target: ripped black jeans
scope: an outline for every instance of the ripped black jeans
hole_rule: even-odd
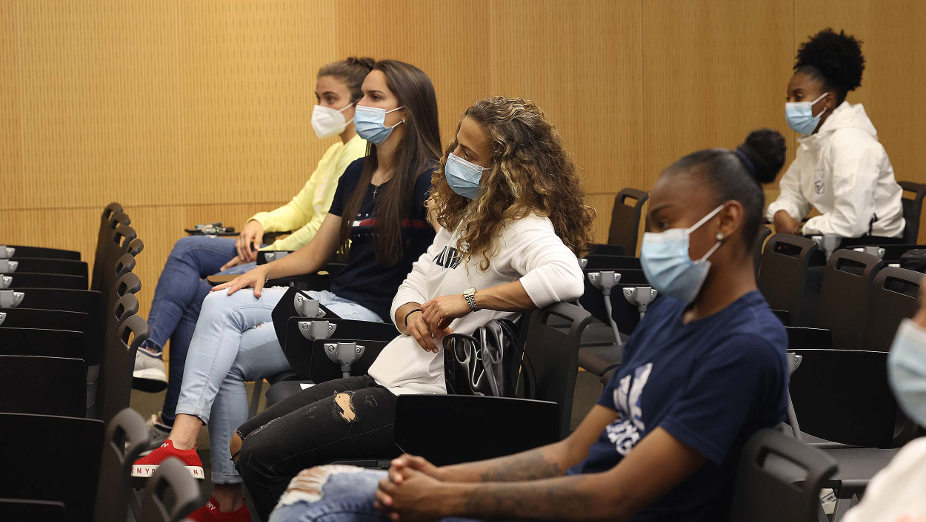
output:
[[[243,440],[237,467],[262,520],[266,520],[291,479],[304,469],[338,460],[369,458],[389,458],[399,454],[394,442],[394,425],[396,396],[367,376],[357,376],[324,382],[285,399],[260,413],[240,426],[236,431]]]

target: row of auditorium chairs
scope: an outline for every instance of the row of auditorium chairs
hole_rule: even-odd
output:
[[[88,520],[103,522],[134,520],[142,522],[180,521],[203,502],[199,486],[179,461],[169,458],[147,482],[140,503],[132,493],[131,465],[148,443],[148,433],[143,419],[135,410],[125,409],[111,419],[104,432],[101,421],[38,415],[0,413],[0,455],[6,471],[0,479],[0,488],[6,496],[0,499],[0,520],[41,520],[45,522]],[[838,486],[838,463],[828,454],[774,430],[766,429],[758,432],[747,442],[739,458],[735,487],[728,520],[816,522],[821,512],[819,499],[822,488]],[[486,439],[469,439],[463,447],[480,446]],[[69,445],[60,444],[59,435],[62,431],[68,433]],[[87,451],[74,453],[73,446],[86,446]],[[67,462],[67,470],[61,470],[61,462]]]
[[[53,287],[55,272],[33,272],[32,287],[20,284],[23,266],[56,270],[56,263],[80,264],[80,277],[87,278],[87,263],[73,259],[37,258],[21,257],[21,252],[54,256],[54,250],[7,245],[0,252],[7,255],[3,277],[10,281],[9,287],[0,291],[0,351],[2,357],[0,386],[14,393],[0,393],[0,411],[95,417],[106,420],[128,405],[135,348],[147,335],[147,323],[137,315],[138,302],[135,296],[142,284],[134,273],[135,258],[143,249],[143,244],[129,224],[130,220],[118,204],[111,204],[102,213],[90,289],[84,284],[81,289]],[[46,284],[41,284],[41,276],[50,276]],[[58,255],[71,255],[64,251]]]
[[[782,310],[790,326],[803,326],[829,330],[832,338],[832,347],[844,349],[863,349],[887,351],[902,319],[913,315],[918,307],[918,297],[922,273],[893,266],[879,257],[849,249],[837,250],[826,260],[821,248],[812,239],[786,234],[776,234],[769,239],[761,258],[758,285],[772,309]]]
[[[130,498],[135,500],[134,520],[180,520],[162,501],[166,481],[177,480],[169,466],[163,468],[163,475],[150,481],[144,505],[138,503],[134,494],[129,495],[128,466],[137,458],[142,436],[147,440],[147,428],[136,412],[131,420],[114,418],[129,405],[135,351],[148,335],[147,321],[137,315],[139,304],[136,295],[142,283],[134,272],[136,257],[144,248],[122,206],[113,202],[101,214],[92,274],[78,252],[9,244],[0,247],[0,441],[4,471],[0,487],[0,520],[60,520],[64,521],[125,520],[127,515],[113,516],[113,510]],[[201,504],[198,487],[193,481],[195,502],[185,502],[180,510],[184,516]],[[128,452],[114,469],[114,453]],[[181,479],[193,480],[180,463]],[[104,444],[103,425],[112,426]],[[127,446],[119,438],[139,442]]]

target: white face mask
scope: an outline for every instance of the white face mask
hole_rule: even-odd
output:
[[[321,139],[342,133],[348,124],[354,120],[345,121],[343,111],[355,104],[350,103],[340,110],[318,105],[314,106],[311,118],[311,124],[317,136]]]

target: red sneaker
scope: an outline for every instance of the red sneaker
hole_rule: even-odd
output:
[[[169,457],[176,457],[183,463],[194,478],[204,479],[204,473],[201,460],[198,455],[195,449],[185,450],[181,450],[174,448],[173,443],[169,438],[159,447],[146,456],[139,459],[133,463],[131,477],[150,477],[155,473],[162,461]]]
[[[188,519],[198,522],[209,522],[213,521],[232,522],[251,522],[250,512],[244,503],[236,510],[232,512],[220,512],[218,503],[213,497],[206,504],[189,515]]]

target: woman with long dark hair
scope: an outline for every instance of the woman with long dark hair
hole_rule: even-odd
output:
[[[166,443],[133,465],[133,476],[150,476],[166,457],[179,457],[195,476],[203,477],[202,464],[194,448],[199,430],[208,422],[212,452],[214,492],[211,502],[193,514],[196,520],[210,520],[234,515],[234,520],[250,520],[237,474],[228,451],[231,433],[248,418],[244,383],[291,369],[270,323],[271,313],[285,291],[284,287],[263,288],[267,280],[317,271],[337,250],[349,250],[345,268],[333,279],[331,290],[309,293],[339,317],[379,322],[388,316],[391,298],[414,262],[426,250],[434,236],[425,207],[434,166],[440,154],[436,98],[431,80],[420,69],[400,61],[378,61],[362,84],[363,96],[355,107],[354,124],[359,135],[371,144],[369,155],[351,164],[341,177],[329,213],[311,242],[284,259],[258,266],[227,284],[217,286],[204,302],[187,357],[175,423]],[[238,291],[251,286],[253,291]]]

